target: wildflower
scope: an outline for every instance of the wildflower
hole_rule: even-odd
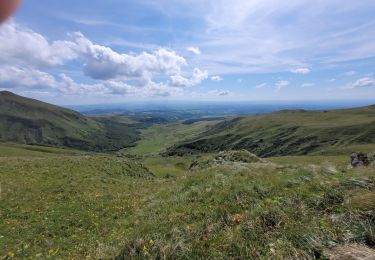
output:
[[[144,245],[143,250],[143,251],[146,256],[149,252],[148,247],[147,249],[146,245]]]
[[[155,244],[154,243],[154,242],[151,238],[148,243],[151,245]]]
[[[232,222],[232,224],[237,225],[240,223],[240,219],[238,215],[234,215],[236,216],[232,216],[231,220]]]
[[[59,250],[60,249],[53,250],[55,249],[51,249],[48,251],[49,255],[56,255]]]

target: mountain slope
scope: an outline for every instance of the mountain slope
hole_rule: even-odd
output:
[[[231,120],[222,122],[212,127],[197,138],[183,143],[178,144],[168,149],[167,155],[180,155],[189,154],[197,152],[212,152],[231,149],[245,149],[258,155],[264,157],[282,155],[297,155],[329,152],[332,148],[343,147],[359,144],[375,144],[375,106],[370,106],[362,108],[324,111],[287,110],[269,114],[236,118]]]
[[[104,151],[109,150],[116,150],[130,145],[138,139],[136,132],[125,124],[120,122],[99,122],[84,116],[77,112],[32,99],[22,97],[3,90],[0,94],[0,141],[27,144],[34,144],[56,146],[63,146],[86,150]]]

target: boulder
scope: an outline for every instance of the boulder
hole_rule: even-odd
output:
[[[351,161],[351,166],[354,167],[366,166],[369,165],[369,161],[368,156],[363,153],[359,152],[361,153],[353,153],[350,155]]]

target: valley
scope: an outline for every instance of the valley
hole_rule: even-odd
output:
[[[2,139],[13,135],[19,137],[34,131],[42,131],[41,139],[8,139],[0,144],[0,258],[139,259],[271,259],[328,259],[336,249],[345,250],[360,244],[367,252],[374,253],[375,231],[375,165],[357,168],[348,167],[350,152],[357,151],[370,153],[375,151],[374,129],[375,107],[341,110],[319,111],[287,111],[251,116],[218,115],[214,118],[174,112],[168,115],[164,112],[127,114],[93,115],[88,117],[43,104],[43,108],[20,113],[13,117],[32,120],[33,126],[17,119],[14,125],[9,117],[0,126]],[[62,142],[64,135],[78,136],[84,140],[88,137],[78,135],[80,129],[95,129],[100,137],[90,139],[90,145],[76,146]],[[62,136],[51,136],[47,129],[54,129],[39,120],[38,110],[53,124],[68,126],[63,120],[71,119],[72,123]],[[16,101],[15,108],[8,109],[13,113],[19,105]]]

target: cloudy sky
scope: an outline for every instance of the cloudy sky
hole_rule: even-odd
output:
[[[0,88],[28,96],[60,104],[116,103],[132,100],[324,100],[375,99],[375,1],[371,0],[292,0],[288,1],[274,0],[138,0],[134,1],[118,0],[95,0],[89,1],[63,0],[27,0],[7,23],[0,25]]]

